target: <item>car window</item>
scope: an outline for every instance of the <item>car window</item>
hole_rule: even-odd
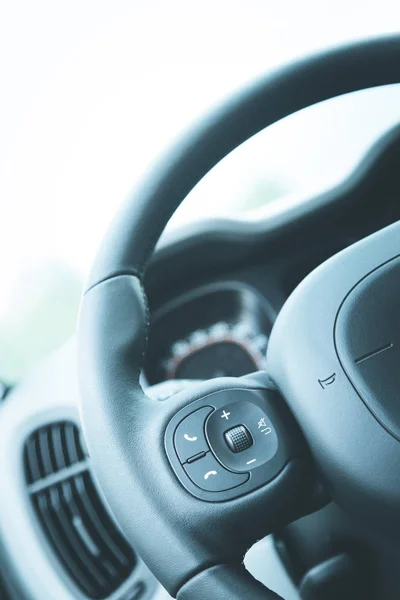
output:
[[[312,1],[284,3],[264,0],[190,3],[172,0],[168,2],[123,0],[56,3],[50,0],[3,2],[0,12],[0,62],[2,86],[0,121],[0,218],[2,225],[0,237],[2,291],[0,297],[0,377],[13,382],[74,332],[82,285],[102,236],[115,211],[149,165],[182,131],[213,105],[260,74],[298,56],[334,44],[396,30],[397,1],[380,1],[378,13],[375,1],[350,4],[341,0],[329,4]],[[245,217],[289,197],[298,202],[344,178],[378,136],[400,119],[400,92],[397,85],[328,102],[288,118],[246,143],[220,164],[194,189],[169,226],[184,226],[187,222],[211,216]]]

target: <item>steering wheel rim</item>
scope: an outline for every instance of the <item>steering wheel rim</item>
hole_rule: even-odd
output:
[[[288,115],[318,102],[351,92],[400,82],[400,36],[358,43],[323,53],[290,65],[262,79],[243,93],[236,96],[202,123],[160,161],[123,208],[112,225],[100,249],[83,299],[79,327],[79,369],[81,385],[81,414],[88,445],[99,481],[111,506],[128,537],[168,591],[183,600],[206,597],[216,585],[220,599],[246,597],[265,599],[278,597],[250,577],[240,565],[240,554],[257,539],[258,529],[249,525],[248,531],[241,531],[238,547],[228,552],[221,546],[230,526],[252,511],[260,518],[266,505],[272,515],[266,529],[261,530],[259,537],[269,532],[272,526],[298,517],[317,505],[312,471],[302,463],[305,451],[296,449],[301,455],[301,461],[289,461],[276,478],[268,483],[268,499],[264,488],[251,491],[247,496],[221,503],[230,505],[226,519],[221,508],[211,507],[187,495],[173,473],[164,449],[164,433],[173,415],[186,406],[221,390],[235,390],[239,385],[236,379],[217,380],[178,394],[174,400],[162,406],[145,395],[140,386],[139,377],[147,340],[149,312],[142,282],[147,263],[166,224],[181,202],[204,175],[232,150],[256,133]],[[174,532],[173,510],[162,496],[162,488],[183,495],[185,532]],[[277,510],[276,503],[299,481],[307,481],[308,493],[298,497],[298,507],[288,505]],[[202,535],[198,528],[189,526],[187,519],[190,510],[194,510],[200,524],[218,518],[220,523],[212,534]],[[174,548],[169,551],[170,565],[160,565],[160,554],[157,550],[157,538],[166,537],[166,531],[173,536]],[[246,390],[269,389],[271,384],[263,374],[242,380],[239,387]],[[143,522],[131,512],[133,500],[143,513]],[[163,540],[159,547],[168,548],[169,540]],[[214,554],[209,551],[214,542],[217,549]],[[166,516],[157,513],[166,508]]]

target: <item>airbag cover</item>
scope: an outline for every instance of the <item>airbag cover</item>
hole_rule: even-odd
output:
[[[353,288],[344,301],[338,313],[335,330],[335,340],[338,356],[352,384],[362,399],[381,424],[394,436],[400,440],[400,258],[397,257],[375,270],[364,278]]]

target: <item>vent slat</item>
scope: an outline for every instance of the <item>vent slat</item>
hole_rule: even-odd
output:
[[[55,463],[55,471],[61,470],[66,467],[66,459],[63,448],[61,433],[62,424],[56,423],[51,426],[51,444],[53,448],[53,451]]]
[[[80,430],[76,427],[74,429],[74,439],[76,450],[78,456],[78,460],[80,461],[86,458],[87,454],[86,447],[84,447],[83,441]]]
[[[107,597],[120,587],[130,574],[136,565],[136,555],[108,513],[97,490],[91,474],[84,463],[81,470],[72,472],[70,466],[86,460],[87,454],[79,429],[74,423],[66,421],[49,424],[39,429],[30,436],[25,445],[25,467],[27,482],[36,484],[31,489],[31,498],[44,531],[59,560],[81,591],[90,598],[101,600]],[[41,486],[41,479],[49,478]],[[57,477],[48,477],[57,473]]]
[[[103,550],[112,562],[116,563],[121,568],[131,568],[134,558],[133,551],[116,529],[114,527],[110,536],[110,519],[104,509],[102,504],[96,506],[97,493],[92,482],[89,473],[74,477],[74,484],[78,499],[94,534],[98,536],[100,544]]]
[[[27,441],[25,454],[26,460],[25,462],[28,482],[32,483],[40,479],[41,479],[41,475],[38,461],[38,457],[36,449],[36,444],[35,439],[32,437]]]
[[[71,423],[66,423],[63,430],[64,438],[64,445],[67,457],[68,465],[74,464],[79,461],[78,453],[76,445],[76,439],[74,433],[74,425]]]
[[[92,559],[81,539],[76,533],[75,529],[72,524],[72,519],[73,515],[67,513],[68,507],[64,505],[62,493],[55,487],[47,491],[54,518],[58,525],[64,536],[64,544],[68,544],[71,552],[75,553],[85,573],[90,574],[92,583],[97,589],[98,594],[102,589],[109,592],[110,588],[106,580],[96,567],[95,563]]]
[[[50,452],[49,438],[48,433],[49,433],[47,428],[41,428],[38,433],[38,448],[41,459],[44,476],[48,476],[54,472]]]
[[[67,480],[61,484],[62,497],[71,514],[71,521],[73,528],[78,536],[79,536],[82,542],[86,547],[89,553],[94,557],[100,556],[100,549],[88,532],[81,517],[81,514],[75,503],[74,495],[73,494],[70,481]]]
[[[90,580],[85,571],[81,566],[75,554],[70,552],[65,545],[63,535],[59,533],[58,527],[54,521],[45,494],[40,494],[35,497],[35,505],[41,520],[42,525],[58,555],[61,559],[66,569],[85,594],[92,598],[97,598],[97,590]]]
[[[92,557],[96,568],[101,572],[108,584],[113,585],[115,577],[118,577],[118,573],[111,563],[103,558],[102,551],[97,542],[93,537],[88,527],[88,524],[81,512],[76,503],[76,493],[73,492],[72,486],[73,480],[70,481],[66,481],[62,484],[62,488],[65,500],[72,513],[72,523],[76,532]]]
[[[43,458],[41,454],[40,447],[39,439],[40,429],[34,436],[34,451],[37,457],[37,461],[39,469],[40,474],[40,478],[44,478],[45,476],[45,472],[43,462]]]

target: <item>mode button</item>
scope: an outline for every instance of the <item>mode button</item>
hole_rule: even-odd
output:
[[[253,440],[251,435],[247,428],[243,425],[239,425],[229,430],[224,434],[225,440],[228,446],[232,452],[237,453],[242,452],[250,448],[253,444]]]

